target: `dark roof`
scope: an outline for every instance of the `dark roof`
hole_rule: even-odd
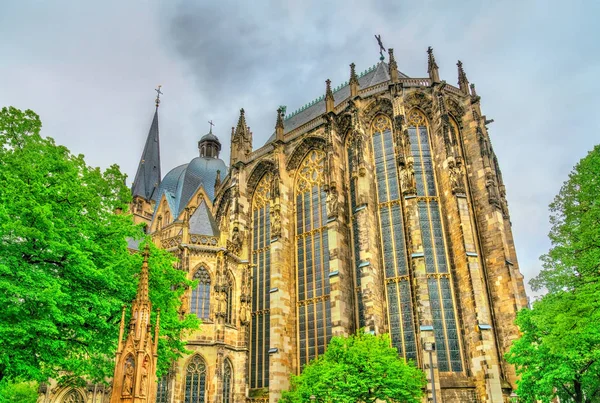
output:
[[[216,142],[220,144],[218,137],[213,134],[211,130],[210,132],[205,135],[201,138],[199,142],[201,143],[205,141],[212,141]]]
[[[287,133],[324,114],[326,110],[324,97],[323,96],[316,99],[313,104],[287,116],[284,121],[284,132]],[[388,63],[380,62],[358,78],[360,88],[364,89],[390,80]],[[347,99],[350,95],[350,87],[348,83],[333,91],[334,99],[334,104],[336,106]],[[408,78],[408,76],[399,71],[399,78]],[[273,134],[267,141],[267,144],[275,139],[275,134]]]
[[[217,236],[219,235],[219,230],[217,225],[213,217],[206,204],[202,201],[190,218],[189,223],[189,230],[190,234],[202,235]]]
[[[161,182],[160,157],[158,118],[158,107],[155,112],[138,167],[132,186],[132,196],[140,196],[147,200],[158,200],[159,195],[157,190]]]
[[[201,157],[196,157],[189,162],[191,163],[178,166],[167,173],[162,181],[158,191],[158,201],[164,193],[174,218],[179,216],[181,212],[187,205],[200,186],[203,187],[208,197],[212,200],[214,199],[214,188],[217,172],[220,171],[221,178],[227,175],[227,168],[223,160],[217,158]]]

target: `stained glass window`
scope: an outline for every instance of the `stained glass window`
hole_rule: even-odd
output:
[[[191,307],[191,312],[197,315],[198,318],[205,319],[209,319],[210,299],[210,288],[211,280],[208,271],[205,267],[201,267],[194,273],[193,279],[198,281],[198,285],[192,290]]]
[[[163,375],[158,381],[156,399],[156,403],[169,403],[169,394],[170,390],[169,385],[169,379],[168,375]]]
[[[380,115],[375,117],[372,126],[372,141],[378,201],[379,223],[381,238],[381,261],[387,285],[386,289],[388,309],[388,315],[392,345],[397,349],[399,354],[407,359],[417,360],[411,290],[407,260],[401,193],[393,137],[391,120],[387,117]]]
[[[411,147],[411,154],[414,160],[415,178],[417,183],[418,207],[419,224],[421,231],[426,272],[428,276],[427,285],[430,300],[437,354],[438,367],[441,372],[461,372],[463,369],[458,329],[451,280],[447,262],[444,236],[437,194],[426,118],[419,112],[414,110],[409,114],[408,123],[408,130]]]
[[[205,403],[206,383],[206,365],[203,359],[199,355],[195,355],[187,366],[185,376],[185,403]]]
[[[232,383],[233,375],[233,371],[231,363],[227,358],[224,364],[223,375],[222,388],[223,403],[232,403],[232,389],[233,381]]]
[[[262,388],[269,386],[269,357],[268,353],[270,340],[270,315],[269,311],[270,305],[269,297],[270,283],[270,194],[272,175],[267,172],[260,180],[254,193],[252,201],[252,261],[253,265],[252,298],[252,315],[250,333],[250,388]]]
[[[85,401],[81,393],[76,390],[73,389],[66,394],[63,400],[63,403],[84,403]]]
[[[305,157],[298,170],[296,182],[296,224],[298,315],[298,334],[300,351],[299,358],[301,368],[311,360],[324,352],[331,337],[331,321],[329,273],[329,251],[327,229],[326,196],[324,189],[324,170],[325,154],[320,151],[312,150]]]

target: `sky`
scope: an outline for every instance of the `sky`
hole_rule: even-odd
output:
[[[521,271],[527,282],[541,270],[539,256],[548,251],[548,206],[573,167],[599,141],[600,71],[600,34],[597,20],[600,15],[600,1],[401,1],[223,1],[146,0],[89,2],[63,1],[4,0],[0,2],[0,105],[34,110],[42,117],[43,132],[76,153],[85,154],[88,164],[105,168],[116,162],[132,181],[154,111],[155,88],[160,84],[164,93],[159,112],[162,173],[197,156],[197,140],[209,130],[208,120],[215,122],[214,132],[223,142],[222,159],[229,161],[228,143],[242,106],[254,135],[254,148],[260,147],[273,132],[278,105],[286,105],[291,112],[323,94],[328,77],[334,86],[349,79],[349,64],[354,62],[359,73],[377,63],[379,55],[374,34],[381,34],[384,45],[393,49],[400,70],[411,77],[427,77],[426,48],[432,45],[443,81],[457,85],[456,60],[461,59],[470,81],[476,84],[484,115],[496,121],[488,129],[503,174]]]

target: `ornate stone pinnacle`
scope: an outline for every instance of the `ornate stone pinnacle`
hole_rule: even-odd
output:
[[[468,94],[469,92],[469,84],[465,71],[464,71],[462,62],[459,59],[457,63],[458,71],[458,81],[459,87],[463,93]]]
[[[429,46],[427,50],[428,56],[428,72],[431,73],[434,69],[438,69],[438,66],[435,60],[434,53],[433,55],[433,50],[431,46]]]
[[[331,88],[331,81],[332,80],[328,79],[324,82],[326,82],[326,91],[325,98],[328,99],[333,99],[333,94]]]
[[[283,117],[283,111],[282,107],[279,107],[277,110],[277,114],[276,129],[282,129],[284,128]]]
[[[350,65],[350,79],[349,83],[352,84],[358,84],[358,77],[355,70],[355,65],[356,64],[352,63]]]

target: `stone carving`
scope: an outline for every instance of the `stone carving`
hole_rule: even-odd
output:
[[[332,219],[337,218],[338,214],[338,198],[337,191],[335,187],[331,187],[327,192],[326,205],[327,217]]]
[[[270,216],[271,224],[270,222],[271,228],[270,227],[271,234],[271,238],[275,238],[280,236],[281,232],[281,221],[280,204],[277,200],[273,205],[271,212],[271,218]]]
[[[237,226],[233,228],[232,238],[231,239],[231,243],[235,251],[239,252],[241,249],[243,242],[243,240],[238,227]]]
[[[453,194],[461,193],[465,193],[464,183],[463,176],[462,172],[460,168],[453,158],[449,158],[448,165],[449,169],[449,173],[450,183]]]
[[[146,357],[143,364],[142,369],[140,387],[140,395],[145,397],[147,388],[148,380],[148,363],[149,365],[148,357]]]
[[[123,386],[123,396],[131,396],[133,393],[133,384],[134,368],[133,359],[131,356],[126,362],[125,366]]]
[[[286,169],[289,171],[293,171],[297,169],[300,165],[304,158],[311,149],[321,150],[325,153],[327,144],[326,140],[322,137],[313,136],[315,135],[304,138],[301,142],[292,152],[286,163]]]
[[[414,161],[412,157],[408,157],[406,160],[406,165],[401,169],[400,174],[400,178],[402,191],[404,195],[410,195],[416,193],[416,183],[414,169]]]
[[[491,171],[487,171],[489,172],[486,172],[486,187],[488,191],[489,200],[490,204],[494,205],[495,206],[500,207],[499,196],[498,198],[498,193],[495,182],[493,178],[493,175]]]

